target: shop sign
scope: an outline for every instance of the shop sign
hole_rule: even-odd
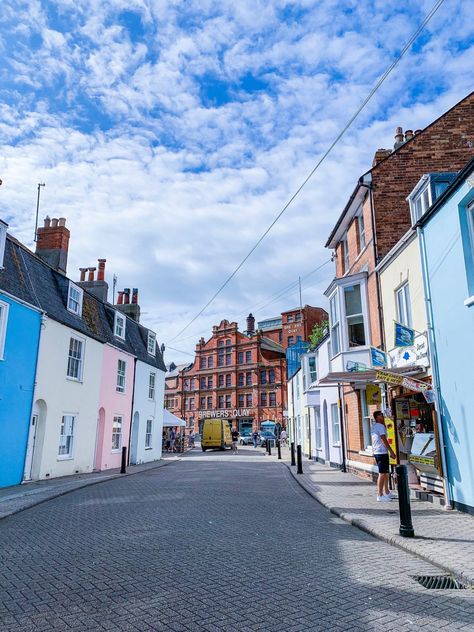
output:
[[[391,418],[385,418],[385,424],[387,440],[390,446],[395,454],[395,460],[389,455],[389,460],[390,464],[395,465],[397,464],[397,455],[398,449],[396,437],[396,432],[394,420]]]
[[[402,323],[395,322],[395,339],[394,346],[399,347],[414,346],[415,331],[411,328],[401,324]]]
[[[394,368],[417,365],[424,367],[429,367],[428,340],[426,334],[420,334],[414,337],[414,343],[412,346],[408,346],[395,348],[388,352],[390,360],[391,367]]]
[[[369,383],[366,387],[366,392],[367,404],[371,405],[380,406],[381,404],[381,390],[378,385]]]
[[[428,383],[413,379],[408,377],[404,377],[402,382],[402,386],[410,390],[417,392],[422,392],[426,391],[430,389],[430,385]]]
[[[375,379],[389,384],[398,385],[402,385],[404,380],[403,376],[398,374],[387,371],[380,371],[376,371]]]
[[[387,356],[385,352],[381,350],[371,346],[371,353],[372,367],[376,368],[377,367],[387,367]]]
[[[432,404],[436,403],[435,402],[435,394],[433,390],[429,389],[424,391],[423,390],[423,394],[427,403]]]
[[[198,410],[198,419],[211,419],[220,418],[225,419],[237,417],[246,417],[253,416],[253,411],[250,409],[221,409],[217,410]]]

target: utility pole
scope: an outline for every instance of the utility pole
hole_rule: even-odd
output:
[[[114,306],[115,302],[115,295],[117,283],[117,277],[114,273],[113,276],[113,290],[112,303]]]
[[[38,183],[37,188],[37,197],[36,216],[35,225],[34,242],[37,242],[37,238],[38,222],[39,215],[40,195],[41,187],[45,187],[45,183]]]

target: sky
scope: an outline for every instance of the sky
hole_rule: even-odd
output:
[[[246,315],[252,311],[258,321],[299,305],[297,279],[301,275],[303,303],[327,307],[323,293],[335,273],[325,242],[361,174],[370,168],[376,148],[392,148],[395,128],[422,129],[474,89],[474,26],[471,2],[446,0],[414,45],[259,248],[207,311],[180,336],[175,335],[195,316],[258,239],[310,171],[433,6],[435,0],[231,0],[1,0],[0,31],[0,214],[18,239],[33,248],[37,184],[42,181],[40,216],[65,217],[71,233],[67,276],[78,281],[80,267],[95,266],[98,258],[107,258],[106,277],[118,276],[118,289],[138,286],[143,324],[157,331],[158,340],[166,344],[165,362],[189,362],[198,338],[210,337],[212,326],[225,318],[238,321],[244,331]]]

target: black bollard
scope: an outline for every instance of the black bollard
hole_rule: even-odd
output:
[[[280,460],[282,459],[281,452],[281,444],[279,439],[277,442],[278,458],[278,460]]]
[[[269,439],[267,443],[268,443],[268,455],[271,456],[271,440]]]
[[[295,456],[295,446],[294,442],[291,442],[291,465],[294,466],[296,465]]]
[[[302,457],[302,452],[301,445],[298,445],[297,448],[297,474],[303,474]]]
[[[122,450],[121,467],[120,472],[121,474],[125,474],[126,472],[126,465],[127,447],[123,445]]]
[[[414,537],[415,534],[412,522],[410,502],[407,465],[398,465],[396,468],[400,518],[400,527],[399,532],[402,537]]]

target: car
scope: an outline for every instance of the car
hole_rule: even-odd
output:
[[[253,443],[253,439],[251,434],[247,434],[247,433],[241,435],[239,441],[240,445],[252,445]]]
[[[269,431],[262,431],[260,434],[260,446],[266,448],[267,444],[268,441],[272,447],[276,447],[276,436],[273,432]]]

